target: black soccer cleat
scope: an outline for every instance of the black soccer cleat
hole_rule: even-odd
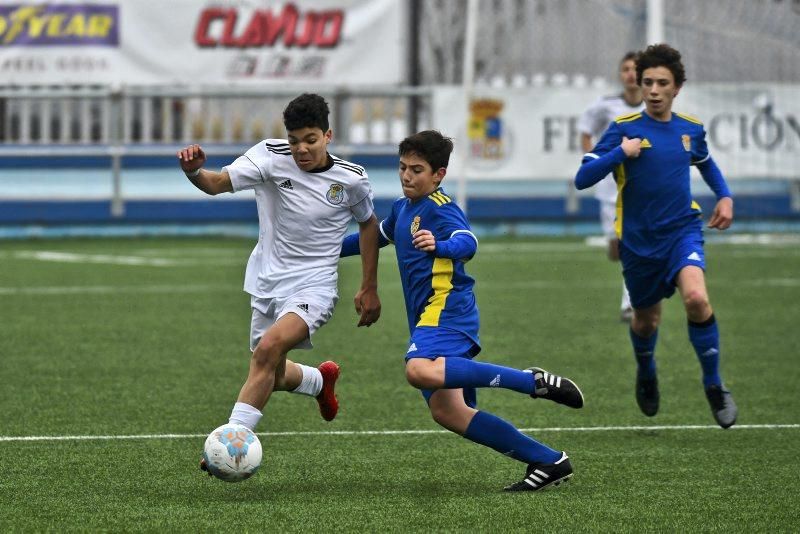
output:
[[[531,392],[531,398],[545,398],[572,408],[581,408],[584,404],[584,397],[579,387],[570,379],[553,374],[543,369],[536,367],[531,367],[525,370],[533,373],[535,382],[533,394]]]
[[[653,377],[652,379],[642,378],[637,375],[636,382],[636,401],[642,413],[649,417],[655,416],[659,409],[659,405],[660,397],[657,377]]]
[[[557,487],[567,482],[573,476],[573,471],[568,457],[564,451],[561,457],[557,462],[552,464],[534,463],[528,465],[525,477],[520,481],[505,487],[504,491],[514,492],[519,491],[534,491],[545,490]]]
[[[718,424],[724,429],[728,428],[735,424],[738,413],[737,407],[730,392],[721,385],[711,385],[704,389],[714,417]]]

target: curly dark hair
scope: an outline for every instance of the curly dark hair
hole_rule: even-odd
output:
[[[430,164],[434,172],[441,168],[447,168],[449,162],[449,158],[454,146],[452,139],[443,135],[439,131],[433,130],[425,130],[412,135],[404,139],[399,145],[399,156],[415,154]]]
[[[643,71],[649,68],[664,67],[671,71],[676,86],[681,87],[686,80],[684,67],[681,61],[681,53],[667,44],[655,44],[649,46],[643,51],[638,54],[636,58],[636,65],[637,83],[641,85]]]
[[[327,102],[320,95],[308,93],[304,93],[294,99],[288,104],[283,113],[283,120],[286,130],[289,131],[307,127],[319,127],[323,132],[327,132],[329,128],[329,108]]]

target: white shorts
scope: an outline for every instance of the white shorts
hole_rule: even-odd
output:
[[[309,337],[294,347],[296,349],[311,349],[313,346],[311,342],[311,336],[332,317],[333,310],[338,300],[338,294],[334,290],[315,288],[303,289],[288,297],[262,298],[251,296],[252,313],[250,335],[250,350],[254,351],[264,333],[270,328],[282,317],[288,313],[294,313],[305,321],[309,330]]]
[[[602,230],[604,235],[609,241],[617,238],[615,229],[616,207],[616,203],[606,202],[600,202],[600,219]]]

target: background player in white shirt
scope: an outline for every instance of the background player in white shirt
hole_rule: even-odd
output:
[[[259,239],[247,263],[244,290],[251,295],[252,316],[250,338],[251,359],[249,373],[230,416],[230,421],[254,429],[271,394],[275,389],[317,397],[323,419],[332,420],[339,409],[333,388],[340,370],[335,362],[325,362],[317,368],[301,365],[286,358],[292,348],[311,348],[310,336],[329,320],[337,300],[337,271],[341,244],[352,216],[358,221],[362,254],[362,285],[355,297],[355,307],[360,316],[358,326],[369,326],[380,318],[380,302],[377,291],[378,225],[373,209],[371,188],[364,168],[331,155],[326,151],[333,135],[328,122],[329,107],[320,95],[302,94],[287,105],[283,114],[288,140],[268,139],[257,144],[219,172],[201,169],[207,158],[199,145],[193,144],[177,153],[181,168],[196,187],[211,195],[252,189],[255,193],[259,219]]]
[[[578,123],[578,129],[581,134],[581,143],[584,153],[590,152],[595,141],[601,136],[616,117],[640,111],[644,108],[642,94],[636,78],[636,52],[628,52],[621,60],[619,66],[619,76],[624,91],[620,94],[601,97],[590,106],[581,116]],[[608,241],[608,256],[611,261],[619,261],[619,241],[614,228],[616,213],[617,190],[616,181],[609,175],[595,185],[595,197],[600,201],[600,219],[603,231]],[[623,281],[620,317],[624,321],[630,322],[632,316],[632,309],[628,292]]]

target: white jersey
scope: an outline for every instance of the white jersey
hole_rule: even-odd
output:
[[[288,141],[280,139],[267,139],[254,146],[222,170],[229,173],[234,192],[251,189],[255,192],[259,221],[259,240],[251,254],[247,265],[244,288],[247,293],[260,298],[288,297],[300,289],[312,287],[336,289],[338,277],[337,269],[342,241],[352,217],[362,223],[373,215],[372,192],[364,167],[330,156],[326,168],[310,172],[302,171],[292,158]]]
[[[578,122],[578,130],[583,134],[590,134],[595,141],[598,140],[616,117],[623,115],[640,111],[645,108],[643,102],[634,106],[629,105],[624,99],[622,94],[598,98],[581,116]],[[615,180],[609,176],[598,182],[595,187],[595,197],[602,202],[616,203],[617,191]]]

